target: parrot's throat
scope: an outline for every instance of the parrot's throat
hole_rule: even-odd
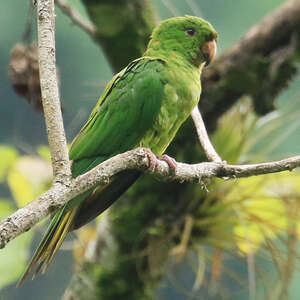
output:
[[[187,53],[184,49],[179,47],[177,43],[176,47],[171,47],[171,51],[169,47],[164,47],[163,43],[159,41],[152,41],[151,46],[146,51],[143,56],[153,57],[157,57],[162,59],[166,61],[170,61],[171,60],[175,62],[180,62],[190,66],[191,65],[195,66],[195,67],[201,71],[202,67],[205,63],[205,61],[202,53],[200,49],[198,52],[195,51]]]
[[[203,66],[206,62],[206,58],[201,48],[199,49],[190,49],[188,52],[184,45],[180,44],[175,39],[173,43],[170,40],[166,43],[158,39],[152,39],[149,44],[144,56],[154,57],[158,57],[162,59],[167,61],[171,60],[184,62],[187,65],[192,65],[201,71]]]

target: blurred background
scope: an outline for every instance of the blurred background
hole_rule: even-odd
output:
[[[18,207],[30,201],[49,186],[51,181],[51,169],[49,165],[49,155],[43,115],[13,90],[12,83],[8,75],[11,49],[22,40],[28,19],[31,13],[35,25],[35,9],[30,13],[29,1],[10,0],[2,3],[0,13],[0,91],[1,95],[0,112],[0,218],[3,218]],[[56,51],[60,80],[60,88],[64,121],[68,142],[70,142],[84,123],[106,84],[111,79],[113,72],[102,51],[85,32],[71,23],[70,19],[56,8]],[[71,241],[67,241],[46,274],[24,284],[16,290],[15,284],[46,226],[44,223],[13,241],[4,249],[0,251],[0,300],[35,299],[60,299],[69,283],[74,267]],[[284,2],[283,0],[243,1],[229,0],[225,1],[213,0],[152,0],[151,2],[160,20],[177,15],[196,15],[206,19],[213,24],[219,34],[218,55],[228,49],[268,13]],[[262,157],[267,160],[282,158],[300,153],[300,76],[296,76],[290,83],[289,87],[276,99],[276,111],[257,119],[247,142],[247,155],[253,159]],[[222,293],[217,296],[210,294],[209,290],[203,291],[203,298],[189,294],[196,276],[192,266],[200,265],[199,253],[191,252],[187,258],[166,274],[157,288],[156,299],[272,299],[267,297],[270,286],[257,284],[255,298],[249,292],[249,261],[254,256],[240,257],[237,250],[232,255],[224,254],[224,273],[229,274],[222,283]],[[267,255],[264,250],[257,256],[256,265],[260,266],[261,272],[275,278],[275,265],[273,259],[266,259]],[[289,299],[299,299],[299,271],[294,261],[294,271],[289,279]],[[87,19],[87,14],[80,0],[68,0]],[[282,239],[274,237],[277,247],[285,252]],[[224,139],[223,133],[215,134],[215,144],[221,143],[220,139]],[[228,124],[228,119],[236,117],[235,112],[231,116],[223,119],[224,124]],[[235,192],[246,190],[242,182]],[[36,30],[34,25],[32,35],[35,41]],[[210,247],[206,252],[215,255]],[[300,191],[300,187],[295,187],[296,192]],[[243,249],[243,245],[238,245],[239,249]],[[209,271],[202,271],[204,276]],[[243,105],[238,111],[243,111]],[[256,118],[251,111],[251,117]],[[221,156],[223,152],[219,149]]]

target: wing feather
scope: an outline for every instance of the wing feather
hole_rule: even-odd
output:
[[[117,154],[133,148],[137,145],[145,133],[153,124],[161,106],[162,100],[164,96],[164,89],[165,83],[163,71],[164,69],[164,63],[162,60],[150,58],[143,58],[133,62],[125,69],[114,77],[106,89],[103,96],[99,100],[88,121],[74,140],[70,150],[70,158],[73,162],[74,175],[76,176],[95,166],[95,162],[99,163]],[[85,167],[78,167],[81,163]],[[86,159],[85,163],[79,162]]]

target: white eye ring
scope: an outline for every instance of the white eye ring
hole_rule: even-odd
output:
[[[192,28],[189,28],[185,30],[186,35],[190,37],[194,37],[196,35],[196,31]]]

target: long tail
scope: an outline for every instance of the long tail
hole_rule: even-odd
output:
[[[37,263],[38,265],[33,273],[32,280],[40,271],[43,273],[46,271],[54,256],[57,251],[60,247],[66,236],[69,230],[73,220],[79,207],[78,206],[65,213],[65,208],[63,208],[56,213],[51,222],[45,234],[33,256],[28,266],[23,275],[18,282],[16,286],[20,286],[33,268]]]
[[[54,216],[46,232],[23,275],[18,282],[16,286],[20,286],[24,281],[36,264],[38,264],[33,274],[32,279],[41,271],[43,273],[46,271],[54,256],[60,247],[66,236],[69,231],[79,228],[103,212],[110,206],[129,188],[140,175],[140,173],[135,171],[129,171],[118,174],[109,184],[104,187],[96,189],[93,193],[88,192],[82,201],[82,197],[79,202],[74,199],[73,205],[66,204],[65,207],[58,211]]]

